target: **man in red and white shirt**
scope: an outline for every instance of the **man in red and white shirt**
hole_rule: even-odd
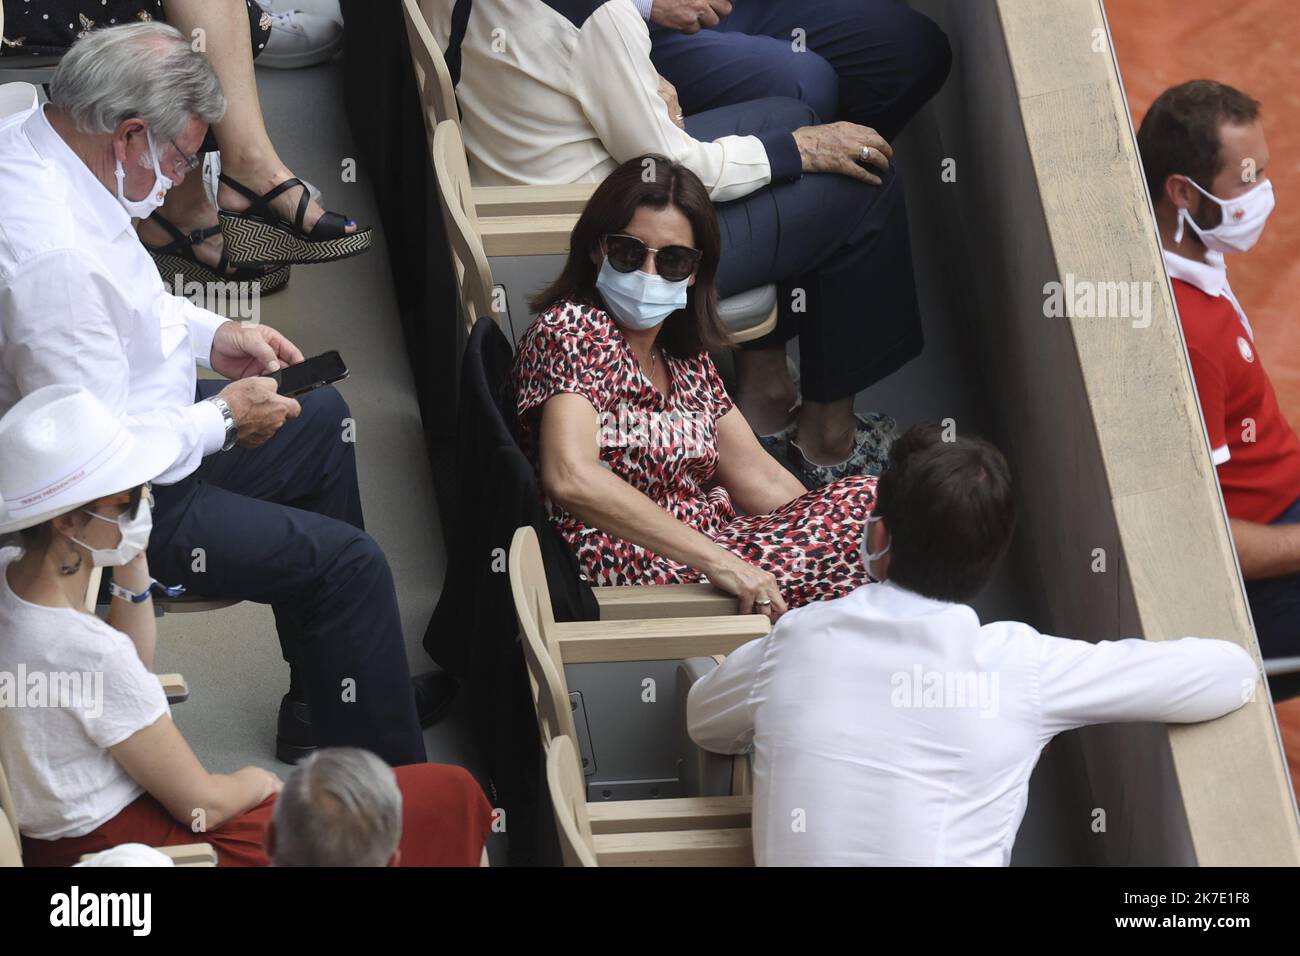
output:
[[[1266,176],[1269,154],[1257,102],[1242,92],[1214,81],[1198,80],[1172,87],[1157,98],[1143,120],[1138,139],[1201,406],[1262,653],[1267,657],[1300,656],[1300,439],[1283,415],[1245,311],[1229,285],[1223,254],[1247,251],[1256,242],[1273,207],[1272,185]],[[1274,698],[1300,695],[1300,677],[1272,680]]]

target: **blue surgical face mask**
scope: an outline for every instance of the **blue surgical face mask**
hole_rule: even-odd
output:
[[[656,327],[675,311],[686,306],[688,299],[688,280],[668,281],[661,276],[640,271],[621,273],[614,269],[606,256],[596,278],[596,286],[609,309],[620,322],[633,329],[644,330]]]

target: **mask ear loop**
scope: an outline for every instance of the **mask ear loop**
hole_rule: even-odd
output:
[[[883,557],[889,552],[892,546],[892,533],[890,539],[880,551],[874,553],[869,551],[867,542],[870,525],[874,522],[883,520],[883,516],[879,516],[872,514],[866,520],[867,529],[864,533],[862,552],[867,578],[870,583],[883,583],[884,579],[875,577],[871,570],[871,564]]]

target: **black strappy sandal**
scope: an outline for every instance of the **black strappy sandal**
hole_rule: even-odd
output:
[[[218,210],[226,249],[236,265],[300,263],[318,263],[346,258],[367,251],[372,243],[372,231],[369,226],[348,234],[346,230],[349,220],[337,213],[325,212],[308,234],[302,226],[311,199],[306,185],[296,177],[286,180],[261,196],[223,173],[219,179],[250,201],[250,208],[241,212]],[[268,203],[295,186],[303,189],[293,224],[286,223]]]
[[[230,268],[230,258],[225,244],[216,270],[197,259],[192,246],[223,232],[220,225],[203,228],[186,234],[155,210],[149,218],[164,228],[172,237],[172,241],[160,247],[146,247],[156,263],[164,284],[180,295],[185,285],[196,282],[206,287],[208,283],[246,283],[257,288],[259,296],[267,296],[285,287],[289,281],[290,269],[288,265],[265,267],[242,267]]]

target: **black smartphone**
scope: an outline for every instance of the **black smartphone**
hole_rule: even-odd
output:
[[[300,363],[283,368],[267,375],[278,383],[277,393],[289,397],[295,397],[320,387],[340,381],[348,377],[349,371],[340,356],[339,352],[335,350],[307,359]]]

